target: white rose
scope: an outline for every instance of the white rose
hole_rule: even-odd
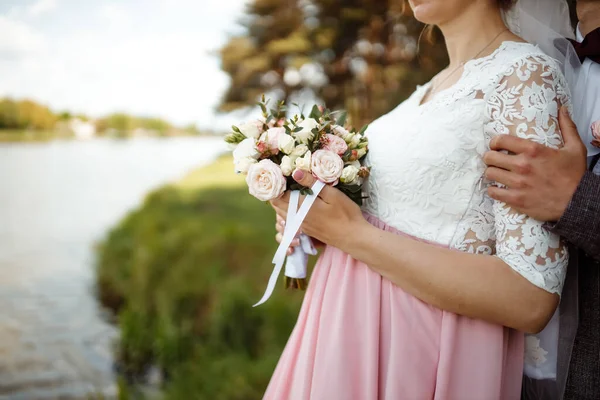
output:
[[[295,142],[294,138],[291,136],[287,134],[283,134],[278,136],[278,146],[281,151],[285,154],[289,154],[294,150]]]
[[[308,150],[304,156],[305,157],[301,157],[297,158],[295,162],[296,168],[310,172],[311,170],[311,159],[312,159],[310,150],[309,152]]]
[[[283,175],[281,168],[272,161],[268,159],[264,159],[257,163],[250,166],[246,179],[249,189],[249,193],[258,199],[264,201],[269,201],[282,195],[286,189],[286,179]]]
[[[284,176],[290,176],[292,173],[294,168],[294,164],[292,160],[289,156],[284,156],[281,161],[281,165],[280,166]]]
[[[311,118],[307,118],[299,123],[297,127],[303,128],[298,132],[294,133],[295,137],[303,144],[308,144],[312,140],[314,136],[313,129],[318,127],[319,123],[315,119]]]
[[[347,144],[351,144],[353,139],[356,135],[352,133],[349,132],[342,137],[345,141]]]
[[[248,122],[238,126],[238,128],[242,134],[248,138],[251,138],[258,139],[261,134],[261,130],[257,121],[252,121],[254,122]]]
[[[234,162],[246,158],[252,158],[257,159],[260,154],[257,149],[255,140],[251,138],[247,138],[238,144],[238,145],[233,152]]]
[[[360,159],[367,153],[367,148],[359,148],[357,151],[357,158]]]
[[[331,151],[325,150],[317,150],[312,157],[311,168],[314,176],[325,183],[336,185],[341,175],[344,168],[344,163],[341,157],[337,154]]]
[[[342,171],[340,179],[341,182],[347,184],[357,184],[358,182],[358,175],[359,169],[352,165],[347,165]]]
[[[343,127],[338,125],[335,125],[331,127],[334,134],[342,138],[345,138],[346,136],[350,135],[350,132]]]
[[[238,159],[234,161],[235,172],[237,173],[241,173],[246,174],[252,165],[257,163],[257,160],[253,158],[249,157],[243,157],[245,158]]]
[[[361,139],[361,135],[357,134],[355,134],[351,139],[349,144],[354,147],[358,146],[360,143]]]
[[[291,156],[296,157],[301,157],[309,150],[307,145],[302,144],[297,146],[296,146],[291,153]]]

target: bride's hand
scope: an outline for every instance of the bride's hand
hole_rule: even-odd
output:
[[[349,235],[357,235],[361,226],[368,223],[364,218],[360,209],[356,204],[340,191],[330,186],[325,186],[312,206],[301,227],[301,232],[326,244],[342,249]],[[282,219],[286,219],[289,200],[289,193],[278,199],[272,200],[271,204]],[[296,170],[293,175],[294,179],[300,184],[306,187],[312,187],[316,179],[312,175],[301,170]]]
[[[276,237],[276,241],[280,244],[283,237],[285,227],[285,220],[278,213],[276,216],[276,230],[277,232]],[[300,245],[299,239],[295,238],[292,242],[290,246],[287,251],[287,254],[290,255],[293,253],[295,247]],[[325,244],[316,239],[311,237],[312,242],[314,247],[318,248],[323,246]]]
[[[275,239],[277,243],[281,243],[283,237],[285,226],[285,221],[278,213],[276,216],[276,223],[275,227],[277,232]],[[299,239],[296,237],[291,243],[289,248],[287,250],[287,255],[291,255],[294,251],[294,248],[300,245]]]

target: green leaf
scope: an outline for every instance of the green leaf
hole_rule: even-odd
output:
[[[260,107],[263,114],[267,114],[267,110],[264,103],[258,103],[258,104]]]
[[[360,135],[363,135],[367,129],[369,125],[367,124],[363,126],[359,132]]]
[[[340,184],[335,187],[343,193],[358,205],[362,207],[362,201],[364,197],[362,195],[362,185],[352,185]]]
[[[322,116],[322,114],[317,105],[314,105],[311,110],[310,115],[309,113],[309,118],[318,119]]]
[[[233,133],[229,133],[231,134],[227,134],[224,138],[225,143],[236,144],[240,142],[237,135]]]
[[[302,131],[304,129],[301,127],[297,127],[292,131],[295,133]]]
[[[336,122],[336,125],[341,126],[343,127],[346,122],[347,118],[347,112],[343,111],[341,114],[338,118]]]
[[[232,126],[232,127],[233,132],[240,133],[241,135],[241,131],[236,126]]]

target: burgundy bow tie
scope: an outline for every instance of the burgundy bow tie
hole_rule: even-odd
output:
[[[600,63],[600,27],[591,32],[584,38],[583,42],[579,43],[575,41],[571,41],[582,63],[586,57],[597,63]]]

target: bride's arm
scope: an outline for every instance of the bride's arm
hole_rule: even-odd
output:
[[[472,254],[439,247],[381,230],[371,225],[363,218],[359,208],[340,192],[327,186],[311,210],[302,227],[303,232],[348,253],[403,289],[423,301],[444,310],[533,333],[540,331],[548,322],[557,307],[567,261],[566,247],[556,237],[546,233],[539,222],[508,208],[504,203],[495,203],[497,237],[496,255]],[[497,96],[488,99],[488,111],[493,117],[490,123],[497,133],[512,134],[552,145],[561,140],[557,119],[558,108],[566,97],[556,86],[551,73],[539,65],[533,63],[513,68],[498,90]],[[279,214],[284,215],[287,206],[285,199],[273,203]],[[310,186],[314,178],[307,174],[301,178],[295,174],[295,178],[303,185]],[[523,99],[524,92],[533,97]],[[540,88],[544,89],[543,93],[536,93]]]
[[[439,247],[379,229],[365,220],[358,206],[334,188],[325,187],[311,209],[302,227],[303,232],[345,252],[354,258],[363,262],[376,272],[419,299],[440,309],[506,326],[530,333],[537,333],[547,324],[558,304],[558,296],[534,285],[499,258],[492,256],[472,254]],[[287,196],[272,203],[279,215],[285,216],[287,208]],[[295,174],[297,181],[306,186],[311,186],[315,179],[307,173],[301,179]]]
[[[537,333],[543,329],[552,316],[558,304],[559,297],[534,285],[499,258],[492,256],[471,254],[434,246],[378,229],[366,222],[356,228],[361,235],[349,235],[344,248],[352,257],[362,261],[374,270],[420,300],[444,310],[514,328],[529,333]]]

